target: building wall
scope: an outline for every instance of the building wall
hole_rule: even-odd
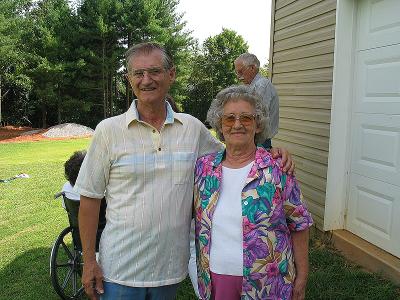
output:
[[[329,143],[329,133],[331,109],[334,42],[336,13],[336,0],[273,0],[272,8],[271,45],[271,69],[272,81],[278,92],[280,100],[280,120],[279,131],[273,140],[273,145],[286,147],[293,155],[296,165],[296,173],[304,196],[318,228],[323,230],[323,224],[325,201]]]

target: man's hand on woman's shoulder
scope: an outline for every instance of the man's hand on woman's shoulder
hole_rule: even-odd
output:
[[[286,172],[290,175],[294,174],[295,166],[295,164],[290,153],[289,153],[287,149],[279,147],[274,147],[270,149],[273,158],[277,158],[281,157],[281,166],[284,172]]]

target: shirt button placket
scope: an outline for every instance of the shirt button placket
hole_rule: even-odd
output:
[[[157,130],[153,129],[152,132],[152,136],[153,146],[156,151],[161,151],[161,147],[160,143],[161,139],[160,134]]]

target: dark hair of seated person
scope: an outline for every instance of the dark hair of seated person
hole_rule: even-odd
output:
[[[78,151],[74,152],[70,158],[66,161],[64,165],[65,173],[65,178],[69,181],[72,186],[74,186],[78,176],[80,168],[84,159],[86,152],[85,150],[81,150],[83,151]]]

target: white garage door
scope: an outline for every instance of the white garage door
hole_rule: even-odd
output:
[[[348,230],[400,258],[400,0],[359,0],[358,7],[355,55],[351,138],[351,161],[349,189],[349,200],[347,209],[346,226]]]

